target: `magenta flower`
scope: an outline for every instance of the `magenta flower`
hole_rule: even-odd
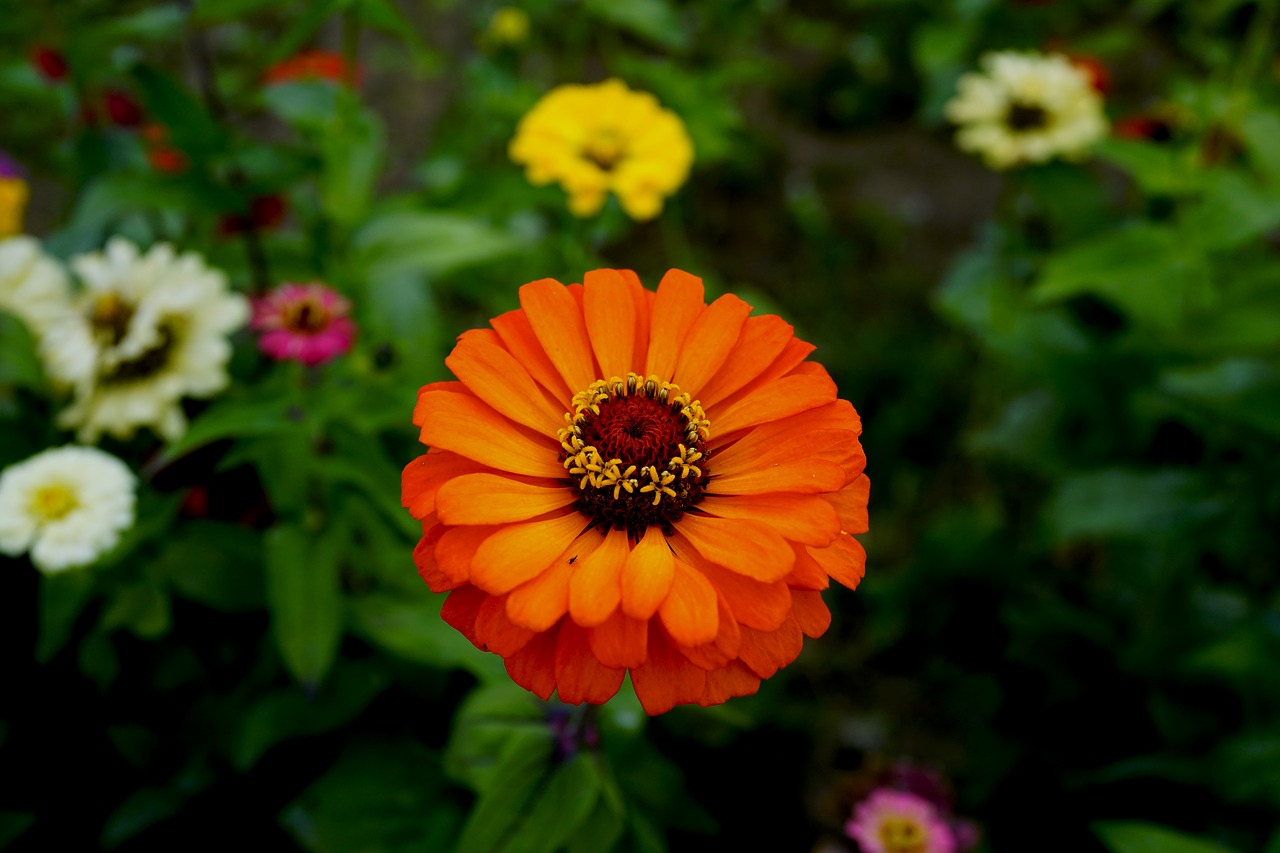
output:
[[[884,788],[878,788],[855,808],[853,817],[845,825],[845,832],[858,843],[863,853],[956,853],[956,840],[948,822],[933,803],[912,793]]]
[[[258,348],[275,360],[296,360],[310,366],[325,362],[349,350],[356,334],[356,327],[348,316],[350,303],[332,288],[319,283],[285,283],[264,297],[254,300],[254,313],[250,326],[261,333]]]

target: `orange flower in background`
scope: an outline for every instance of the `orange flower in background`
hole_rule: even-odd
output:
[[[820,595],[831,579],[855,589],[864,572],[864,551],[851,534],[866,532],[868,487],[859,418],[821,365],[805,359],[814,350],[777,316],[749,316],[752,307],[731,294],[706,305],[701,279],[672,269],[653,293],[631,272],[605,269],[587,273],[584,286],[543,279],[520,288],[521,308],[493,319],[490,328],[465,332],[446,363],[458,379],[422,387],[413,417],[429,450],[403,472],[403,503],[422,524],[423,536],[413,554],[421,576],[434,591],[450,591],[441,615],[480,648],[501,655],[513,680],[546,700],[554,691],[564,703],[604,703],[618,690],[627,671],[645,711],[655,715],[681,703],[715,704],[757,691],[760,681],[797,658],[804,636],[821,636],[831,619]]]
[[[340,53],[318,50],[303,52],[269,67],[264,74],[263,82],[268,85],[294,81],[317,80],[327,80],[352,85],[359,84],[362,75],[358,67],[352,67]]]

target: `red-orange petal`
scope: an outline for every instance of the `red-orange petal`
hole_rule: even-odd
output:
[[[579,304],[569,289],[555,279],[542,279],[520,287],[520,301],[537,339],[566,384],[572,389],[583,390],[599,377],[585,320]]]
[[[716,435],[727,436],[741,429],[790,417],[829,403],[836,399],[837,389],[828,377],[812,375],[793,375],[782,377],[761,386],[734,403],[706,411]]]
[[[792,572],[783,580],[792,589],[811,590],[823,590],[829,588],[829,577],[827,573],[809,553],[808,549],[804,545],[793,542],[792,546],[796,556],[796,560]]]
[[[489,596],[482,604],[477,614],[475,628],[478,644],[483,649],[507,657],[519,651],[538,633],[511,621],[506,612],[507,595]]]
[[[630,552],[627,535],[624,531],[610,530],[603,538],[593,552],[579,559],[576,565],[577,570],[569,581],[569,612],[573,622],[585,627],[600,625],[614,613],[620,605],[622,593],[622,572]]]
[[[790,572],[795,559],[793,551],[782,536],[766,524],[756,521],[719,518],[688,513],[677,524],[677,536],[686,538],[702,556],[711,562],[765,583],[780,580]]]
[[[637,364],[634,355],[635,344],[636,306],[630,286],[617,270],[602,269],[586,273],[584,280],[584,315],[593,351],[600,368],[600,378],[625,377]]]
[[[818,591],[792,590],[793,610],[798,625],[805,636],[816,638],[824,634],[831,622],[831,614]]]
[[[523,309],[515,309],[491,320],[491,325],[503,344],[524,367],[531,376],[556,400],[562,400],[567,405],[576,389],[570,389],[539,342]]]
[[[839,491],[822,497],[832,504],[838,514],[845,532],[853,534],[865,533],[869,528],[868,506],[869,492],[869,478],[863,474]]]
[[[506,670],[514,682],[537,695],[541,699],[547,702],[555,688],[555,664],[558,630],[554,630],[537,634],[517,653],[505,658]]]
[[[789,342],[794,339],[794,328],[776,315],[763,315],[748,318],[742,327],[740,337],[721,367],[696,394],[703,406],[713,406],[755,379],[777,359]]]
[[[625,674],[625,669],[606,667],[596,658],[591,649],[586,629],[567,621],[560,628],[555,660],[555,675],[558,699],[566,704],[579,704],[585,702],[601,704],[609,700],[619,690]]]
[[[526,520],[567,506],[578,499],[573,490],[562,485],[551,487],[536,486],[496,474],[477,473],[457,476],[442,484],[436,497],[437,511],[444,523],[469,525],[506,523]]]
[[[446,528],[436,542],[434,554],[438,568],[449,577],[461,582],[470,580],[471,562],[481,543],[500,528],[494,526],[465,526]]]
[[[710,671],[726,666],[729,662],[737,658],[741,640],[740,628],[724,596],[717,593],[718,630],[715,638],[711,642],[695,645],[682,645],[679,650],[692,662],[701,668]]]
[[[731,294],[726,294],[713,302],[700,314],[689,330],[680,351],[673,375],[673,381],[695,397],[699,397],[699,391],[725,362],[741,335],[743,325],[752,309],[748,303]]]
[[[669,592],[658,608],[658,614],[670,637],[682,646],[696,646],[714,641],[719,631],[717,592],[703,574],[691,568],[682,561],[675,560],[673,577]]]
[[[414,518],[422,519],[435,511],[437,495],[441,486],[454,477],[489,470],[475,461],[451,452],[442,451],[428,453],[418,457],[406,465],[402,473],[402,503]]]
[[[758,691],[761,679],[745,665],[735,659],[725,666],[708,672],[705,689],[698,703],[704,706],[720,704],[731,698],[752,695]]]
[[[673,375],[686,335],[706,306],[702,279],[672,268],[663,278],[658,287],[653,305],[649,344],[644,373],[665,378]]]
[[[502,347],[483,339],[463,336],[445,361],[446,365],[471,392],[505,417],[539,432],[554,435],[563,424],[564,409],[553,406],[518,360]]]
[[[412,556],[420,576],[431,590],[438,593],[451,590],[466,582],[466,577],[457,577],[442,570],[435,557],[434,551],[437,543],[448,528],[437,521],[436,517],[433,515],[424,520],[423,525],[424,534],[415,547]]]
[[[737,622],[744,626],[765,631],[776,630],[786,618],[791,608],[791,593],[785,582],[763,583],[705,562],[696,565],[724,598]]]
[[[432,447],[449,450],[493,468],[517,474],[556,479],[564,476],[564,470],[558,458],[559,446],[554,437],[542,439],[534,437],[499,414],[486,404],[470,394],[439,390],[424,393],[420,399],[425,405],[420,441]]]
[[[760,495],[740,495],[729,497],[709,495],[700,502],[699,509],[708,514],[723,518],[749,519],[767,524],[787,539],[818,546],[828,545],[841,530],[840,518],[831,504],[817,496],[791,493],[773,493]]]
[[[600,625],[588,629],[588,638],[593,653],[604,666],[615,668],[633,668],[642,665],[647,657],[648,621],[629,618],[619,609]]]
[[[789,614],[777,631],[762,632],[747,628],[742,628],[742,641],[738,658],[761,678],[770,678],[781,668],[793,662],[801,650],[803,643],[803,634],[794,615]]]
[[[548,630],[568,611],[570,580],[576,573],[581,560],[589,558],[600,542],[599,536],[587,534],[578,538],[552,567],[516,588],[510,593],[507,603],[507,612],[512,621],[538,631]]]
[[[670,590],[674,575],[674,558],[663,533],[656,527],[649,527],[628,556],[621,575],[621,608],[626,615],[638,619],[648,619],[654,614]]]
[[[834,580],[850,589],[856,589],[865,572],[865,551],[860,543],[847,533],[841,533],[827,548],[808,547],[809,553],[830,576]]]
[[[583,530],[584,521],[581,515],[574,511],[561,516],[514,524],[502,527],[481,543],[472,560],[470,571],[472,583],[492,594],[506,593],[550,568],[566,551]]]
[[[468,584],[457,588],[450,592],[441,608],[440,615],[444,621],[462,634],[478,648],[483,649],[476,636],[475,624],[480,608],[490,596]]]
[[[631,678],[636,693],[646,713],[654,715],[666,712],[677,704],[696,702],[701,698],[706,686],[706,671],[698,667],[677,651],[672,642],[659,627],[656,620],[650,623],[649,653],[644,665],[631,669]]]

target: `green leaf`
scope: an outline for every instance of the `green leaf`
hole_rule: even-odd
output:
[[[265,535],[266,593],[271,612],[273,634],[286,666],[296,679],[307,688],[314,688],[324,677],[334,660],[343,631],[343,599],[339,583],[338,556],[342,550],[340,542],[348,533],[341,524],[332,523],[318,538],[296,525],[279,523]]]
[[[102,618],[102,626],[106,631],[124,626],[137,636],[146,639],[156,639],[167,633],[171,624],[170,600],[163,590],[153,583],[145,581],[123,586],[113,594]]]
[[[1198,173],[1194,163],[1185,152],[1176,146],[1112,137],[1098,142],[1092,150],[1095,156],[1128,173],[1142,191],[1148,195],[1161,196],[1181,196],[1193,191]]]
[[[553,771],[549,780],[536,795],[522,820],[518,829],[509,835],[507,843],[500,848],[505,853],[552,853],[563,848],[590,815],[600,797],[601,783],[596,756],[580,751]]]
[[[494,770],[491,784],[481,795],[469,816],[454,853],[492,853],[500,848],[510,834],[520,831],[520,822],[536,791],[546,784],[553,747],[550,732],[544,728],[540,731],[517,731],[508,738]]]
[[[606,796],[601,796],[592,812],[579,827],[567,846],[567,853],[599,853],[613,849],[621,838],[626,828],[625,810],[612,802]]]
[[[141,65],[132,68],[132,76],[138,87],[148,114],[168,131],[172,144],[192,159],[207,159],[225,150],[227,146],[227,134],[223,127],[210,116],[205,107],[172,78],[152,67]]]
[[[1194,241],[1206,249],[1221,250],[1234,248],[1252,240],[1280,225],[1280,193],[1258,186],[1255,180],[1236,171],[1218,171],[1204,175],[1204,193],[1198,203],[1189,208],[1179,222],[1185,240]]]
[[[481,793],[492,786],[497,757],[502,751],[507,741],[515,734],[528,731],[547,732],[546,710],[531,693],[506,679],[478,687],[470,692],[458,710],[444,756],[444,765],[449,775]]]
[[[415,541],[422,536],[422,525],[401,506],[399,498],[399,472],[394,472],[393,477],[379,481],[370,470],[369,459],[359,461],[339,456],[331,456],[323,459],[318,467],[319,475],[333,483],[344,483],[357,489],[372,505],[380,510],[383,517],[408,538]]]
[[[16,317],[0,309],[0,385],[16,385],[35,389],[43,386],[44,378],[34,339],[23,322]]]
[[[9,843],[19,838],[35,821],[35,815],[30,813],[4,810],[0,812],[0,848],[8,847]]]
[[[430,594],[415,598],[375,594],[354,598],[349,602],[353,630],[372,643],[401,658],[434,667],[467,669],[483,680],[506,679],[505,670],[499,657],[479,650],[457,631],[440,618],[440,609],[445,596]]]
[[[200,447],[221,439],[290,434],[299,430],[298,421],[300,414],[295,407],[293,395],[276,393],[267,398],[225,399],[213,405],[198,416],[184,435],[165,449],[165,460],[173,460]]]
[[[227,612],[241,612],[262,607],[265,602],[262,566],[262,546],[259,534],[238,525],[217,521],[189,520],[180,525],[166,538],[164,547],[154,564],[159,574],[184,598]]]
[[[1232,849],[1215,842],[1190,835],[1153,823],[1116,821],[1094,823],[1091,827],[1111,853],[1233,853]]]
[[[352,243],[356,264],[366,281],[375,282],[385,277],[416,273],[432,278],[512,254],[525,246],[525,241],[508,232],[496,229],[475,218],[459,214],[400,210],[377,216],[357,232]]]
[[[147,786],[134,791],[109,816],[102,831],[101,842],[104,848],[112,849],[149,827],[177,813],[186,799],[182,792],[169,788]]]
[[[1079,474],[1064,479],[1045,510],[1058,542],[1091,537],[1148,537],[1169,532],[1191,523],[1210,518],[1225,508],[1220,500],[1206,496],[1204,480],[1194,472],[1169,469],[1146,472],[1113,469]]]
[[[336,120],[324,128],[317,141],[323,162],[320,179],[321,204],[331,220],[349,227],[364,220],[385,158],[385,133],[381,121],[371,112],[362,107],[354,95],[345,89],[339,89],[339,110]]]
[[[302,13],[294,16],[292,27],[275,40],[267,58],[268,63],[278,62],[296,53],[303,44],[309,40],[332,15],[351,4],[354,0],[317,0],[306,4]]]
[[[46,663],[60,650],[67,640],[78,616],[90,599],[94,586],[94,576],[91,572],[74,570],[52,574],[40,574],[40,615],[39,632],[35,653],[36,661]]]
[[[1272,184],[1280,186],[1280,113],[1269,111],[1254,111],[1246,115],[1240,123],[1239,130],[1253,164]]]
[[[628,0],[620,3],[613,0],[585,0],[583,7],[584,11],[601,21],[631,32],[636,35],[673,50],[682,50],[690,44],[690,30],[667,0]]]

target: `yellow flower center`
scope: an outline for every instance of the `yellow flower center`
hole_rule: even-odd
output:
[[[281,317],[281,322],[283,326],[291,331],[306,334],[312,334],[322,331],[327,328],[331,320],[330,314],[318,298],[308,297],[287,304],[284,308]]]
[[[883,820],[879,828],[879,834],[885,853],[925,853],[926,849],[927,835],[924,829],[916,820],[905,817],[890,817]]]
[[[99,297],[94,304],[90,319],[90,323],[96,337],[106,345],[112,346],[121,342],[126,335],[134,313],[133,307],[122,300],[115,293],[108,293]]]
[[[626,142],[613,128],[602,128],[595,131],[588,139],[583,148],[583,156],[604,171],[611,171],[625,155]]]
[[[33,514],[42,521],[49,522],[61,519],[77,507],[78,503],[74,490],[64,484],[52,484],[38,489],[31,498],[30,507]]]
[[[1009,105],[1005,118],[1005,123],[1010,130],[1017,132],[1024,132],[1042,129],[1048,125],[1049,119],[1048,112],[1040,105],[1026,102],[1014,101]]]
[[[707,467],[710,425],[700,404],[675,384],[629,372],[626,376],[596,381],[573,397],[573,411],[565,414],[566,426],[558,431],[564,469],[581,494],[576,507],[602,529],[623,529],[639,537],[649,525],[658,525],[671,532],[675,521],[702,497],[709,478]]]

